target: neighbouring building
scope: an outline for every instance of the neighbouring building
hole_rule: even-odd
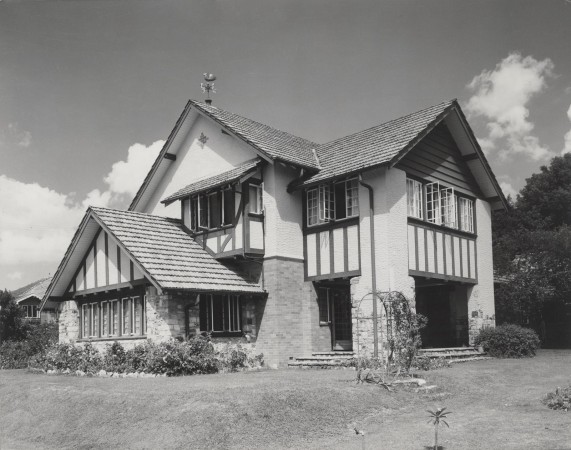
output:
[[[60,341],[133,343],[210,333],[215,340],[236,340],[255,348],[271,366],[284,365],[289,358],[321,351],[351,350],[359,354],[371,354],[378,345],[383,351],[383,318],[372,293],[401,292],[429,321],[422,340],[425,347],[467,346],[481,327],[494,325],[491,210],[506,207],[506,200],[456,100],[449,101],[324,144],[318,144],[218,108],[211,104],[190,100],[127,211],[89,207],[44,297],[44,302],[61,302]]]
[[[51,277],[47,277],[36,281],[14,291],[12,293],[17,304],[23,309],[25,321],[47,323],[57,321],[59,304],[52,302],[46,302],[40,313],[41,302],[51,281]]]

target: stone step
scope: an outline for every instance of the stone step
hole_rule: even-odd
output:
[[[312,355],[315,356],[349,356],[354,357],[355,353],[352,351],[330,351],[326,352],[313,352]]]
[[[486,360],[493,359],[492,357],[488,356],[472,356],[474,357],[462,358],[455,358],[450,360],[450,363],[458,363],[474,361],[482,360]]]
[[[334,361],[335,360],[350,360],[355,358],[352,356],[346,355],[340,356],[342,355],[338,356],[313,356],[301,357],[291,358],[299,361],[308,360]]]
[[[452,359],[470,357],[484,356],[486,354],[484,352],[480,352],[477,348],[469,347],[461,347],[457,348],[445,348],[423,349],[419,350],[419,355],[424,356],[431,358],[445,358]]]

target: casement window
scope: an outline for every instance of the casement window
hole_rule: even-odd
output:
[[[442,186],[437,182],[428,183],[423,186],[421,182],[407,178],[407,213],[409,217],[424,220],[431,223],[472,233],[474,232],[474,205],[473,200],[456,195],[454,188]]]
[[[143,297],[139,296],[133,296],[120,299],[114,299],[88,303],[84,303],[81,307],[81,336],[85,339],[91,339],[117,337],[122,337],[141,336],[146,334],[145,305],[145,301]]]
[[[310,226],[353,217],[358,217],[359,213],[358,182],[356,178],[331,184],[322,184],[315,188],[308,189],[306,192],[306,201],[307,225]]]
[[[200,194],[193,196],[184,204],[189,206],[188,217],[185,215],[185,223],[193,231],[197,231],[200,229],[213,229],[232,224],[235,216],[235,194],[234,190],[230,188],[221,190],[207,194]]]
[[[407,179],[407,212],[409,217],[413,217],[419,219],[423,219],[423,188],[422,184],[418,181],[411,179]]]
[[[237,333],[241,332],[241,308],[240,297],[235,295],[200,294],[199,298],[200,318],[200,328],[201,332],[218,333]]]
[[[355,217],[359,215],[358,184],[358,179],[351,179],[336,183],[334,192],[335,198],[335,219],[341,219]]]
[[[263,186],[260,184],[249,184],[249,213],[262,214],[263,210]]]
[[[460,226],[460,230],[473,233],[474,231],[474,210],[473,201],[467,198],[459,197],[459,212]]]
[[[40,318],[40,314],[39,307],[36,305],[22,305],[21,308],[22,308],[24,312],[25,318],[30,319],[38,319]]]

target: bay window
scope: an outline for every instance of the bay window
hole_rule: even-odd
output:
[[[231,187],[206,194],[199,194],[191,197],[184,204],[186,209],[184,215],[185,224],[193,231],[197,231],[201,229],[214,229],[232,224],[235,216],[235,191]]]
[[[21,308],[23,309],[24,313],[24,317],[28,319],[39,319],[40,317],[39,307],[36,305],[22,305]]]
[[[85,303],[81,305],[81,319],[80,323],[81,331],[81,335],[83,339],[97,339],[144,336],[146,332],[145,307],[145,302],[144,297],[138,295],[136,296],[130,296],[119,299],[110,299],[101,301]]]

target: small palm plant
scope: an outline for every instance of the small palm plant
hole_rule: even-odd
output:
[[[434,411],[428,410],[430,420],[426,423],[432,423],[435,427],[435,437],[434,450],[438,450],[438,428],[440,423],[444,423],[448,428],[449,426],[446,421],[447,415],[451,414],[451,412],[445,412],[446,408],[439,408]]]

